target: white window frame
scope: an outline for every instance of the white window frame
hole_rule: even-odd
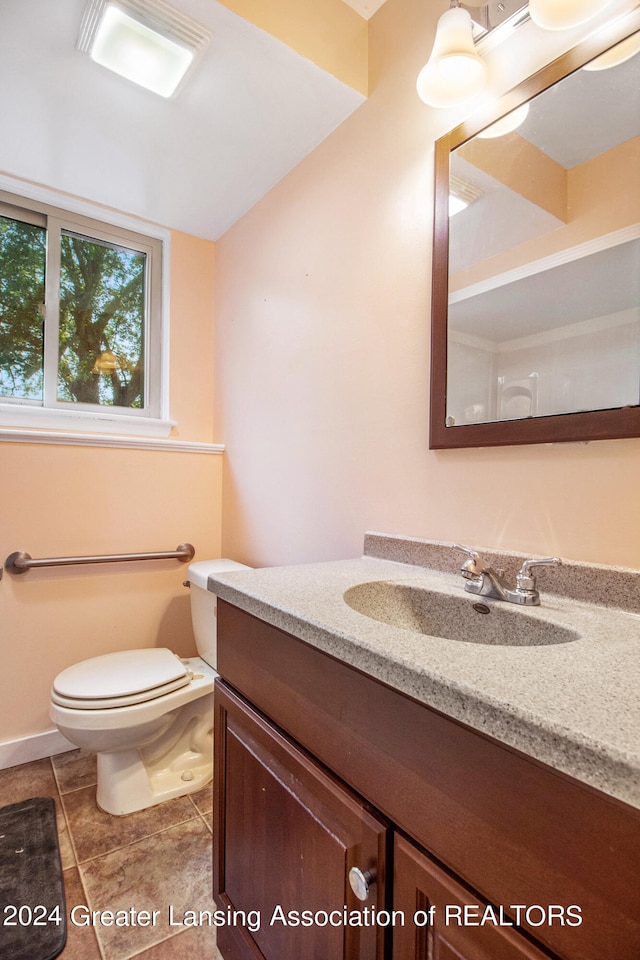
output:
[[[54,371],[52,359],[46,356],[49,389],[41,401],[0,398],[0,427],[21,427],[29,429],[80,431],[92,434],[136,435],[142,437],[167,437],[176,423],[169,418],[169,294],[170,232],[165,229],[75,198],[64,196],[53,191],[0,175],[0,203],[18,212],[23,210],[25,222],[41,222],[44,216],[48,221],[47,245],[59,243],[60,229],[143,252],[147,258],[146,276],[148,307],[145,323],[145,368],[144,409],[131,409],[61,401],[57,400],[57,348]],[[58,317],[56,308],[57,298],[49,296],[49,285],[56,289],[60,278],[49,266],[48,248],[46,281],[47,287],[45,323],[57,346]]]

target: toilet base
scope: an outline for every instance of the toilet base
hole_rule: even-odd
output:
[[[146,746],[108,752],[97,752],[97,805],[107,813],[120,816],[150,807],[170,799],[198,791],[212,780],[213,772],[213,694],[208,694],[181,707],[169,716],[170,722],[162,735]]]

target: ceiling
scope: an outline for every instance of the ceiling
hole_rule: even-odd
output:
[[[530,112],[518,132],[554,160],[569,169],[605,152],[626,141],[638,128],[638,115],[640,104],[640,56],[636,56],[612,69],[597,71],[578,70],[532,100]]]
[[[363,18],[368,19],[382,7],[386,0],[342,0],[344,2],[362,16]]]
[[[0,11],[0,171],[208,239],[217,239],[363,102],[364,96],[215,0],[171,0],[173,6],[211,30],[213,38],[199,63],[174,100],[164,100],[96,65],[75,46],[86,0],[1,0]],[[367,18],[382,4],[377,0],[350,0],[349,5]]]

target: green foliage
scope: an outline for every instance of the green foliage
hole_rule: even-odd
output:
[[[145,255],[66,233],[62,233],[61,256],[58,398],[64,400],[132,407],[142,407]]]
[[[60,263],[58,370],[58,400],[135,408],[143,407],[145,303],[145,258],[143,254],[63,231],[61,236]],[[46,233],[44,228],[0,216],[0,395],[41,400],[43,387],[43,324],[41,306],[44,302]]]
[[[43,321],[40,309],[44,302],[45,257],[46,253],[46,232],[44,228],[21,222],[5,217],[0,217],[0,395],[22,398],[41,399],[43,383]]]

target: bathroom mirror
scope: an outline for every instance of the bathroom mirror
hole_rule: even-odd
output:
[[[586,440],[640,436],[640,12],[636,9],[608,30],[606,43],[593,36],[519,86],[477,120],[468,121],[437,142],[433,273],[430,447],[439,448]]]

